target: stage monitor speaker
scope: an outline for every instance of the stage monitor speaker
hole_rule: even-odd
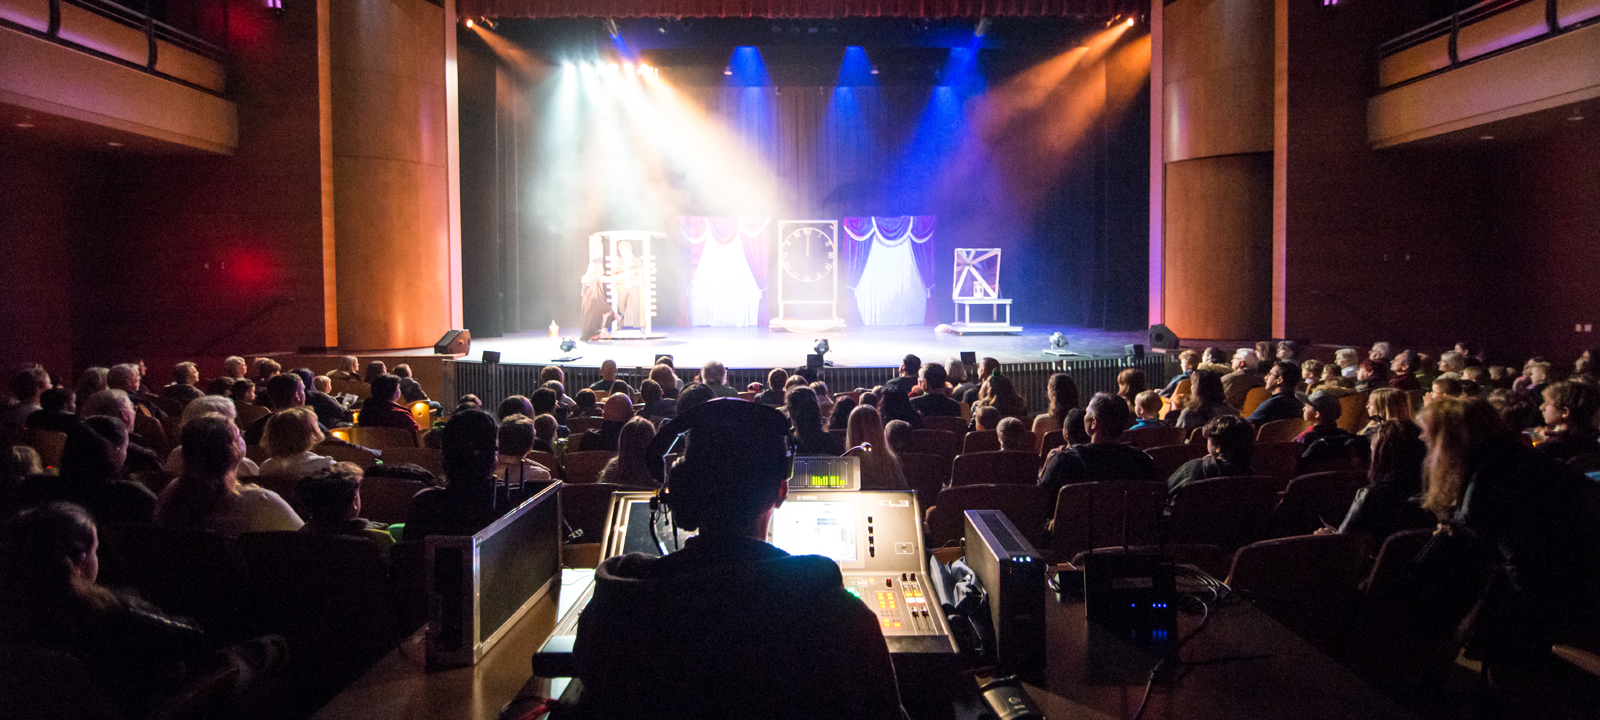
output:
[[[1151,325],[1148,331],[1148,346],[1153,349],[1175,350],[1179,345],[1179,339],[1169,328],[1162,324]]]
[[[1124,345],[1125,356],[1132,358],[1143,358],[1145,354],[1145,346],[1141,344]]]
[[[501,359],[501,353],[497,351],[483,351],[482,356],[482,362],[486,364],[498,364]]]
[[[971,372],[977,366],[977,357],[975,351],[962,351],[960,354],[960,358],[963,365]]]
[[[434,344],[434,353],[439,354],[465,354],[469,352],[471,337],[470,331],[465,329],[450,329]]]
[[[805,368],[815,371],[821,370],[824,366],[825,362],[822,354],[810,353],[806,356]]]

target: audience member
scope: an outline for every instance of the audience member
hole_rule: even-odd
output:
[[[534,420],[522,414],[513,414],[501,419],[497,434],[498,447],[496,465],[493,472],[508,486],[520,486],[527,482],[548,482],[552,477],[550,469],[526,456],[536,447],[537,431]]]
[[[1248,422],[1236,415],[1226,415],[1213,418],[1204,425],[1203,434],[1206,440],[1207,452],[1205,456],[1185,463],[1167,479],[1169,493],[1189,483],[1210,478],[1232,476],[1249,476],[1252,471],[1251,464],[1256,431]]]
[[[902,490],[908,488],[898,457],[885,439],[881,416],[875,408],[860,406],[851,412],[847,432],[846,446],[850,447],[845,456],[861,458],[862,490]]]
[[[1265,387],[1264,375],[1258,371],[1259,359],[1254,350],[1243,348],[1237,351],[1232,362],[1233,371],[1222,378],[1226,404],[1236,409],[1243,408],[1250,390],[1257,387]]]
[[[1254,346],[1254,352],[1258,359],[1257,364],[1257,371],[1264,376],[1277,361],[1277,351],[1274,344],[1270,341],[1257,341]]]
[[[911,446],[914,428],[909,424],[900,420],[894,420],[887,423],[884,430],[885,440],[891,449],[897,456],[908,451]]]
[[[242,357],[236,355],[225,358],[222,364],[223,373],[219,378],[235,381],[247,378],[248,365],[246,360]],[[351,358],[352,363],[355,361]]]
[[[1376,431],[1385,421],[1394,420],[1413,422],[1414,414],[1411,407],[1409,394],[1390,388],[1377,388],[1370,393],[1366,410],[1369,417],[1369,424],[1361,430],[1361,435],[1367,436]]]
[[[1013,417],[1002,418],[997,427],[997,435],[1001,451],[1036,453],[1036,449],[1028,439],[1029,433],[1021,420]]]
[[[147,524],[153,521],[156,496],[142,485],[127,481],[122,472],[129,437],[121,419],[107,416],[91,416],[68,434],[61,458],[58,477],[38,475],[29,478],[21,491],[25,504],[32,505],[61,501],[73,503],[88,509],[99,523],[110,524],[130,523]]]
[[[662,397],[668,399],[678,399],[681,380],[676,374],[672,365],[665,363],[659,363],[652,367],[650,374],[650,379],[655,380],[662,390]]]
[[[691,383],[681,390],[676,404],[677,414],[681,416],[693,408],[711,400],[716,397],[715,391],[710,387],[700,383]]]
[[[991,406],[981,406],[974,409],[972,416],[972,423],[974,431],[998,430],[998,425],[1003,416],[998,409]]]
[[[627,394],[617,393],[607,398],[602,411],[600,428],[584,432],[576,439],[577,445],[576,449],[582,451],[597,450],[614,451],[618,450],[618,442],[623,426],[635,415],[631,400]]]
[[[326,428],[348,426],[348,412],[344,404],[330,395],[332,388],[330,378],[315,375],[307,368],[296,368],[292,373],[301,379],[304,390],[304,404],[315,412],[319,423]]]
[[[1067,413],[1065,425],[1062,431],[1067,446],[1072,446],[1089,443],[1091,439],[1085,428],[1085,411],[1080,408],[1074,408]]]
[[[1150,480],[1156,474],[1153,460],[1143,451],[1120,442],[1121,435],[1131,424],[1131,415],[1127,403],[1115,395],[1097,393],[1091,400],[1084,414],[1084,424],[1090,439],[1088,443],[1057,448],[1051,451],[1040,471],[1038,484],[1047,489],[1052,508],[1056,494],[1062,486],[1076,483],[1131,479]]]
[[[161,473],[165,469],[159,457],[147,447],[146,440],[134,432],[136,412],[126,393],[121,390],[104,390],[92,396],[82,405],[80,414],[85,417],[103,415],[119,419],[127,430],[129,440],[124,464],[122,471],[129,476],[139,473]]]
[[[979,362],[975,375],[968,369],[967,379],[972,386],[960,395],[953,395],[954,398],[971,406],[975,406],[978,400],[983,393],[986,381],[998,371],[1000,364],[997,358],[989,357],[984,357]]]
[[[329,379],[345,382],[359,382],[363,381],[359,368],[359,359],[351,354],[340,358],[339,364],[336,370],[328,373]]]
[[[1175,425],[1188,433],[1198,428],[1204,427],[1214,418],[1228,416],[1237,416],[1240,412],[1227,402],[1224,379],[1214,372],[1206,370],[1197,370],[1191,380],[1192,392],[1186,404],[1176,419]]]
[[[1015,389],[1010,377],[997,373],[993,374],[985,381],[981,391],[982,396],[974,407],[992,407],[999,411],[1002,416],[1029,418],[1027,402]]]
[[[962,405],[951,397],[951,389],[947,381],[947,371],[941,363],[929,363],[921,367],[918,386],[923,392],[909,402],[922,417],[960,417]]]
[[[838,439],[823,429],[821,410],[816,401],[815,393],[808,387],[798,387],[789,391],[785,399],[785,409],[791,421],[791,437],[796,453],[803,454],[839,456],[846,450]]]
[[[1047,383],[1048,411],[1033,418],[1032,430],[1036,436],[1042,436],[1051,432],[1060,431],[1064,426],[1066,415],[1081,404],[1081,393],[1073,377],[1066,373],[1053,373]]]
[[[1125,404],[1131,408],[1137,394],[1149,389],[1145,374],[1142,370],[1135,368],[1128,368],[1121,371],[1117,377],[1117,391],[1116,396],[1122,398]]]
[[[401,395],[406,403],[425,402],[430,400],[429,396],[412,375],[412,371],[408,364],[402,363],[394,367],[393,374],[400,378]]]
[[[830,390],[824,381],[819,380],[809,383],[809,386],[817,396],[819,407],[824,417],[828,416],[831,412],[835,402]]]
[[[1277,343],[1276,358],[1278,362],[1283,362],[1296,366],[1297,373],[1293,377],[1300,377],[1298,370],[1301,363],[1298,358],[1299,345],[1293,341],[1289,340],[1284,340]]]
[[[906,394],[894,388],[886,387],[878,408],[880,415],[885,421],[900,420],[909,424],[915,429],[921,429],[924,424],[921,416]]]
[[[512,395],[501,401],[496,411],[496,418],[502,422],[511,415],[523,415],[527,417],[534,417],[536,412],[535,407],[528,397],[520,395]]]
[[[28,430],[39,430],[69,433],[79,424],[79,417],[74,411],[77,404],[75,395],[72,389],[64,386],[58,386],[46,390],[39,395],[39,409],[28,416],[25,426]]]
[[[1179,354],[1180,373],[1172,378],[1158,393],[1161,397],[1172,398],[1182,380],[1189,379],[1200,363],[1200,354],[1193,350],[1185,350]],[[1136,396],[1129,400],[1130,405],[1136,400]]]
[[[769,371],[768,377],[767,388],[755,396],[754,401],[761,404],[776,407],[782,406],[785,401],[785,393],[788,388],[787,384],[791,378],[786,370],[779,368],[774,368]]]
[[[83,371],[79,378],[78,384],[74,389],[74,395],[81,402],[85,401],[92,395],[100,391],[108,389],[107,378],[110,369],[102,367],[90,367]],[[81,407],[78,411],[81,415]]]
[[[0,447],[9,447],[22,443],[24,430],[29,417],[42,409],[39,398],[43,392],[51,387],[51,378],[41,365],[33,364],[24,367],[13,373],[8,388],[13,402],[0,411]]]
[[[1248,419],[1257,428],[1268,422],[1284,419],[1293,419],[1301,417],[1303,402],[1294,394],[1297,367],[1289,363],[1281,362],[1274,365],[1267,374],[1264,387],[1270,394]]]
[[[266,390],[266,405],[275,414],[291,408],[303,407],[305,403],[305,391],[299,376],[292,373],[274,375],[268,382]],[[267,415],[254,422],[244,432],[244,438],[247,445],[261,445],[266,428],[274,415]],[[326,428],[321,428],[322,432],[326,433]]]
[[[1307,359],[1301,366],[1300,381],[1296,389],[1298,393],[1310,394],[1319,383],[1322,373],[1322,363],[1314,359]]]
[[[1387,366],[1392,360],[1392,351],[1390,342],[1379,341],[1374,343],[1371,347],[1368,353],[1368,359],[1380,365]]]
[[[318,470],[299,480],[296,486],[297,498],[308,513],[300,532],[352,537],[364,539],[386,550],[396,542],[385,524],[362,518],[360,489],[363,479],[362,469],[353,463],[340,462]]]
[[[1545,425],[1544,440],[1536,445],[1539,450],[1553,458],[1565,462],[1581,455],[1600,452],[1600,430],[1595,427],[1595,415],[1600,412],[1600,390],[1585,383],[1565,381],[1550,384],[1542,393],[1543,403],[1540,408]]]
[[[879,392],[867,391],[858,396],[858,405],[863,406],[867,406],[876,408],[879,404],[880,396]]]
[[[371,381],[372,395],[364,402],[358,418],[357,427],[389,427],[410,430],[414,438],[421,431],[408,409],[398,404],[401,399],[398,376],[390,374],[380,374]]]
[[[859,405],[856,399],[850,396],[845,396],[838,399],[835,405],[829,414],[829,418],[827,426],[827,430],[847,430],[849,414]]]
[[[172,376],[174,381],[163,388],[161,397],[177,403],[180,407],[197,398],[203,394],[198,387],[200,376],[197,365],[192,362],[180,362],[174,368]]]
[[[607,359],[600,364],[599,371],[601,379],[590,385],[589,389],[597,392],[632,394],[633,388],[625,381],[617,380],[618,369],[615,360]]]
[[[1343,377],[1354,380],[1359,369],[1360,359],[1358,351],[1352,348],[1343,348],[1336,351],[1335,356],[1335,363]]]
[[[1417,353],[1411,350],[1405,350],[1395,357],[1390,366],[1391,376],[1388,381],[1389,387],[1406,392],[1423,389],[1416,375],[1420,364],[1420,360]]]
[[[945,364],[946,378],[951,387],[950,397],[958,402],[962,402],[967,392],[977,387],[975,383],[969,381],[967,368],[959,358],[950,358]]]
[[[1428,449],[1420,438],[1420,429],[1409,420],[1383,420],[1370,436],[1370,464],[1367,472],[1368,484],[1357,492],[1351,505],[1337,529],[1326,527],[1318,530],[1319,535],[1335,532],[1360,536],[1367,556],[1375,555],[1386,538],[1396,532],[1433,526],[1434,522],[1420,504],[1422,488],[1422,465]]]
[[[1338,398],[1324,393],[1315,393],[1310,396],[1302,408],[1302,417],[1309,425],[1295,437],[1295,441],[1309,446],[1324,438],[1352,435],[1347,431],[1340,429],[1337,424],[1342,414],[1342,404]]]
[[[650,421],[642,417],[635,417],[624,425],[619,436],[617,455],[610,459],[600,472],[599,482],[636,487],[654,488],[657,484],[648,467],[648,449],[655,436],[656,429]]]
[[[601,410],[597,405],[596,392],[587,388],[583,388],[578,391],[575,397],[575,406],[569,414],[569,418],[590,417],[601,417]]]
[[[719,361],[713,360],[708,362],[702,367],[701,376],[701,382],[713,391],[716,397],[738,397],[738,390],[727,385],[727,371],[725,365]]]
[[[919,373],[922,365],[921,359],[913,354],[906,354],[899,369],[899,375],[885,383],[886,389],[900,392],[908,396],[913,388],[917,385]]]
[[[640,391],[642,403],[636,411],[636,416],[651,418],[658,417],[668,418],[676,416],[676,399],[665,397],[663,387],[655,379],[647,379],[641,382]]]
[[[248,532],[296,530],[304,523],[283,499],[270,490],[237,482],[237,467],[244,453],[244,442],[237,426],[223,415],[207,414],[195,418],[184,425],[181,433],[183,473],[165,488],[159,499],[154,519],[158,525],[171,528],[205,530],[233,537]]]
[[[251,405],[256,403],[256,384],[249,379],[235,381],[229,391],[229,397],[236,406]]]
[[[207,414],[220,414],[232,422],[236,421],[236,409],[232,401],[225,397],[208,395],[190,403],[185,409],[181,417],[180,428],[199,416]],[[182,447],[180,443],[172,449],[165,463],[166,473],[181,476],[183,472]],[[237,471],[238,477],[253,477],[259,475],[259,468],[256,463],[248,458],[241,458]]]
[[[313,449],[327,438],[317,420],[315,413],[307,407],[286,407],[268,417],[261,443],[270,456],[260,467],[260,474],[301,478],[333,465],[335,461],[330,457],[314,453]]]
[[[362,381],[370,385],[379,377],[388,373],[386,365],[382,360],[372,360],[367,363],[362,379]]]
[[[497,492],[494,472],[498,459],[498,424],[492,415],[480,410],[470,410],[452,417],[440,434],[446,485],[442,488],[425,488],[411,499],[404,536],[406,541],[422,540],[431,535],[473,535],[495,521],[509,509],[505,500]]]
[[[157,396],[145,391],[142,385],[142,375],[139,364],[127,363],[113,366],[109,369],[106,380],[109,389],[120,390],[126,393],[138,413],[159,419],[166,417],[166,413],[156,404]]]
[[[556,454],[555,445],[559,437],[559,426],[554,416],[547,414],[540,414],[533,418],[535,438],[532,448],[535,451],[550,453],[552,455]]]
[[[1141,429],[1167,427],[1167,423],[1162,420],[1160,416],[1164,404],[1161,396],[1155,391],[1147,390],[1136,396],[1133,411],[1136,421],[1130,429],[1136,430]]]

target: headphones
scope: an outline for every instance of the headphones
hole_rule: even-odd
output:
[[[785,479],[792,475],[794,451],[789,435],[790,423],[780,410],[760,404],[732,398],[718,398],[695,407],[664,424],[657,433],[646,451],[647,468],[660,486],[651,502],[653,511],[673,503],[672,493],[676,490],[680,500],[689,495],[702,497],[720,490],[737,490],[735,484],[754,484]],[[680,442],[684,443],[682,456],[667,467],[666,458]],[[755,480],[742,482],[728,476],[735,472],[740,476],[755,475]]]

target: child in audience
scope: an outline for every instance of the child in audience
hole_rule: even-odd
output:
[[[1244,419],[1236,415],[1214,417],[1204,425],[1203,433],[1206,439],[1207,455],[1184,464],[1167,479],[1169,492],[1195,481],[1217,477],[1250,475],[1255,435],[1255,429]]]
[[[1035,448],[1028,443],[1028,432],[1020,419],[1013,417],[1008,417],[1001,420],[996,428],[1001,451],[1014,452],[1035,452]]]
[[[586,387],[577,391],[574,398],[576,404],[568,417],[601,417],[601,412],[597,404],[597,397],[594,391]]]
[[[997,430],[1001,417],[999,409],[993,406],[982,406],[974,411],[973,415],[975,430],[979,431],[990,430]]]
[[[555,445],[558,435],[559,425],[553,415],[547,414],[541,414],[533,418],[535,438],[532,450],[555,454]]]
[[[1145,391],[1138,394],[1135,399],[1134,408],[1135,424],[1129,429],[1134,430],[1146,428],[1168,427],[1168,424],[1159,417],[1164,404],[1160,395],[1151,391]]]
[[[902,420],[891,420],[885,427],[885,439],[889,446],[897,455],[909,451],[911,434],[914,429],[910,424]]]
[[[1351,434],[1336,425],[1342,414],[1342,404],[1338,398],[1326,393],[1318,393],[1311,395],[1303,409],[1303,419],[1312,424],[1295,437],[1296,441],[1308,446],[1325,438]]]
[[[1600,391],[1584,383],[1564,381],[1550,384],[1542,393],[1543,403],[1541,409],[1545,424],[1544,441],[1535,446],[1547,455],[1564,462],[1581,455],[1600,451],[1600,431],[1594,424],[1596,413],[1600,411]]]
[[[300,480],[297,486],[298,497],[308,516],[299,531],[364,538],[385,549],[393,545],[395,541],[388,531],[386,525],[361,518],[361,504],[360,487],[362,480],[362,470],[352,463],[342,462],[313,473]]]

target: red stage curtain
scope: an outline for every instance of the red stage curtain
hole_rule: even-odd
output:
[[[607,17],[715,17],[824,19],[850,17],[908,17],[913,18],[1051,16],[1087,15],[1108,17],[1120,13],[1142,13],[1148,10],[1149,0],[457,0],[458,15],[463,18],[485,16],[496,18]]]

